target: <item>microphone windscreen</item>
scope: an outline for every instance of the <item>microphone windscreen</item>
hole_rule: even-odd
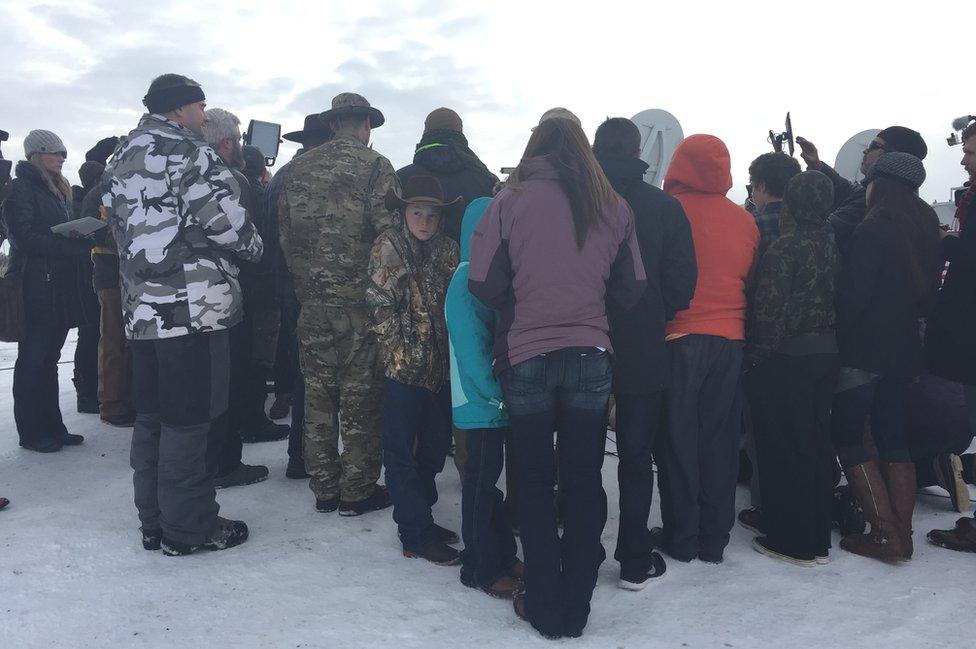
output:
[[[956,118],[952,122],[952,126],[953,130],[960,131],[966,128],[974,118],[973,116],[967,115]]]

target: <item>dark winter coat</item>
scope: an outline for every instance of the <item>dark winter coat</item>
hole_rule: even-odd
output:
[[[822,174],[807,172],[794,178],[787,191],[791,207],[780,211],[780,236],[769,244],[760,263],[753,290],[747,328],[746,356],[750,364],[760,363],[776,352],[794,355],[836,352],[835,331],[835,283],[840,270],[840,256],[832,233],[826,221],[832,201],[832,185]]]
[[[265,244],[261,259],[257,262],[249,262],[245,260],[236,260],[240,270],[239,280],[246,310],[251,313],[261,310],[274,310],[277,306],[277,274],[280,261],[280,240],[277,219],[272,220],[267,209],[267,186],[256,177],[249,177],[242,172],[232,170],[241,187],[241,200],[249,219],[254,225]]]
[[[614,392],[620,394],[648,394],[664,389],[669,375],[664,336],[665,324],[677,312],[687,308],[694,294],[697,276],[695,253],[690,227],[681,204],[660,189],[644,182],[643,175],[649,165],[638,158],[619,155],[602,155],[597,158],[613,187],[627,202],[633,211],[636,235],[647,280],[647,287],[638,303],[626,312],[612,307],[609,311],[612,344],[616,353],[614,368]]]
[[[440,143],[422,145],[415,155],[412,164],[406,166],[396,172],[401,186],[405,186],[409,178],[419,175],[433,176],[440,182],[446,203],[460,196],[465,207],[476,198],[485,196],[491,197],[498,178],[485,169],[484,165],[472,164],[473,153],[466,147],[466,142],[453,142],[449,135]],[[456,242],[460,242],[460,234],[462,209],[457,212],[458,216],[450,220],[444,222],[442,232],[448,237]],[[453,134],[457,137],[463,139],[459,134]]]
[[[82,298],[91,293],[90,274],[86,269],[92,244],[89,239],[73,239],[52,233],[50,227],[73,220],[72,204],[49,189],[38,168],[30,162],[22,161],[16,165],[16,177],[12,182],[12,195],[3,203],[3,218],[11,246],[9,273],[20,273],[23,285],[27,322],[40,320],[57,323],[66,328],[98,322],[98,314],[90,309],[91,301]]]
[[[119,264],[119,258],[116,244],[110,227],[105,227],[94,235],[95,246],[92,250],[93,274],[93,287],[96,292],[107,289],[115,289],[120,287]],[[102,205],[102,199],[108,188],[109,179],[106,177],[86,194],[82,202],[79,218],[87,217],[96,218],[107,221],[107,208]]]
[[[861,183],[854,183],[840,176],[833,168],[826,164],[822,164],[819,171],[827,176],[834,185],[834,208],[828,220],[833,231],[838,247],[842,254],[846,254],[848,246],[856,228],[864,219],[867,211],[866,202],[866,189]]]
[[[949,264],[944,283],[938,295],[937,304],[926,325],[925,341],[927,365],[930,373],[968,385],[976,385],[976,201],[971,201],[960,236],[946,236],[941,243],[942,256]]]
[[[917,377],[924,371],[919,319],[926,317],[934,304],[939,276],[938,267],[931,268],[929,287],[918,296],[911,288],[911,269],[896,224],[884,218],[878,217],[864,220],[855,230],[844,258],[837,294],[838,328],[837,333],[842,365],[878,374],[899,377]],[[939,220],[934,211],[928,208],[931,227],[937,229]]]

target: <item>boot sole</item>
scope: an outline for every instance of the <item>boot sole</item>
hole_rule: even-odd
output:
[[[233,484],[223,485],[214,485],[214,488],[218,490],[223,489],[236,487],[241,486],[246,486],[259,483],[268,479],[268,474],[259,478],[247,481],[239,482]]]
[[[845,543],[845,539],[841,539],[840,546],[846,552],[867,558],[878,560],[887,563],[894,564],[903,562],[907,560],[904,556],[897,554],[891,554],[890,556],[879,554],[871,554],[859,552],[848,547]]]
[[[927,538],[928,542],[933,545],[941,548],[948,549],[953,551],[971,553],[976,554],[976,545],[960,545],[950,542],[934,539],[928,535]]]
[[[452,566],[460,564],[460,557],[457,557],[451,560],[444,562],[435,561],[426,557],[421,554],[404,550],[402,554],[404,557],[414,559],[424,559],[435,565],[442,566]]]
[[[801,559],[780,553],[766,547],[759,543],[758,539],[753,539],[752,546],[755,551],[765,556],[798,566],[803,567],[812,567],[818,564],[816,560],[807,560]]]

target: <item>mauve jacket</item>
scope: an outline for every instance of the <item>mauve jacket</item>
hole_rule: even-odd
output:
[[[612,352],[606,302],[611,299],[616,307],[627,310],[637,303],[647,286],[630,207],[622,199],[591,227],[581,250],[577,245],[570,203],[555,169],[545,157],[523,159],[519,167],[525,175],[519,188],[505,187],[493,200],[473,235],[468,287],[473,295],[500,314],[494,347],[494,374],[541,354],[569,347],[602,347]]]

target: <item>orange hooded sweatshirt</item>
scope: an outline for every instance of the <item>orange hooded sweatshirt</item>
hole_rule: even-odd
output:
[[[670,164],[664,184],[664,190],[680,202],[690,222],[698,266],[698,278],[694,296],[687,310],[679,311],[667,325],[666,334],[671,337],[689,334],[699,334],[719,336],[731,340],[745,340],[744,327],[746,307],[746,284],[751,272],[759,240],[759,233],[753,216],[724,196],[732,186],[729,152],[724,143],[714,136],[698,134],[688,137],[678,147]]]

